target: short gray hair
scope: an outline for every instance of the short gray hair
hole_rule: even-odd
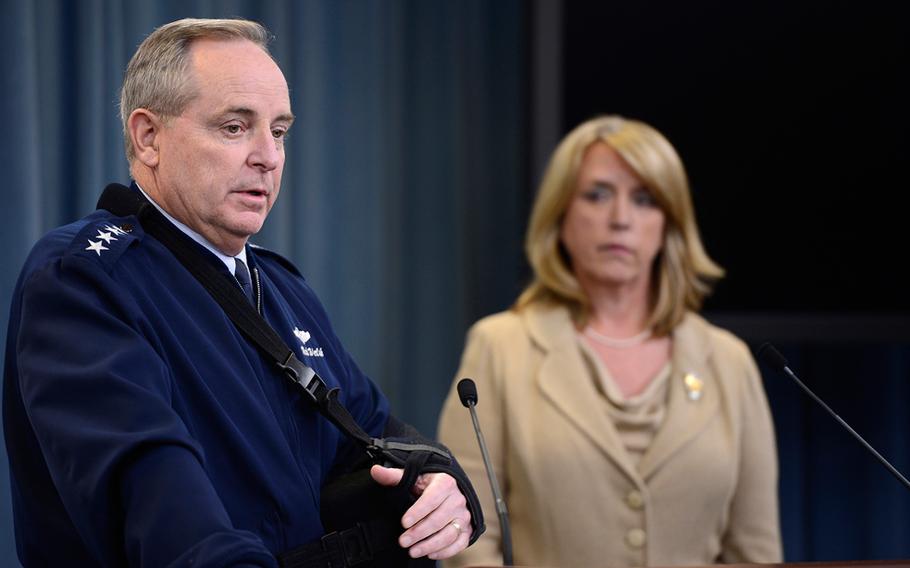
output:
[[[193,41],[200,39],[248,40],[258,45],[268,54],[268,44],[272,35],[260,24],[246,19],[195,19],[187,18],[168,23],[154,30],[140,45],[128,64],[121,91],[120,110],[127,158],[131,163],[135,156],[127,124],[130,115],[136,108],[145,108],[165,118],[178,116],[196,95],[191,83],[189,50]]]

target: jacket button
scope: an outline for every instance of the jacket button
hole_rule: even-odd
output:
[[[641,548],[644,546],[646,539],[646,534],[644,530],[635,528],[628,531],[625,538],[628,545],[633,548]]]
[[[634,510],[639,510],[643,508],[644,504],[644,500],[642,494],[636,490],[631,490],[627,495],[625,500],[627,505]]]

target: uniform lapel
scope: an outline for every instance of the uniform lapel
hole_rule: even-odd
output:
[[[716,376],[711,372],[709,364],[710,346],[707,328],[699,317],[689,314],[673,333],[672,373],[670,380],[666,418],[639,464],[639,472],[646,479],[677,451],[701,432],[718,411],[720,394]],[[684,382],[685,374],[691,374],[701,381],[703,386],[701,397],[697,400],[690,400]]]
[[[635,481],[641,480],[629,459],[616,431],[605,410],[603,396],[596,388],[578,345],[574,326],[566,308],[530,308],[525,310],[524,317],[531,336],[544,352],[544,358],[535,380],[545,399],[558,409],[568,422],[583,434],[628,476]]]

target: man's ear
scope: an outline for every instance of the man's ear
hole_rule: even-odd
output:
[[[150,110],[142,108],[136,108],[130,115],[127,122],[128,132],[136,159],[148,167],[152,168],[157,166],[159,159],[158,138],[161,132],[162,124],[161,118]]]

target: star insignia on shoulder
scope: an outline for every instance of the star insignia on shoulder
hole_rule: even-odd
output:
[[[83,250],[90,250],[96,252],[99,257],[101,255],[101,251],[106,250],[110,250],[106,247],[105,247],[101,240],[97,241],[93,241],[90,239],[88,240],[89,246]]]
[[[120,236],[132,231],[132,226],[126,224],[122,227],[118,227],[110,224],[106,224],[104,230],[108,231],[116,235]]]
[[[112,235],[110,231],[103,231],[99,230],[96,236],[97,239],[103,240],[106,244],[110,244],[111,240],[116,241],[118,239]]]

